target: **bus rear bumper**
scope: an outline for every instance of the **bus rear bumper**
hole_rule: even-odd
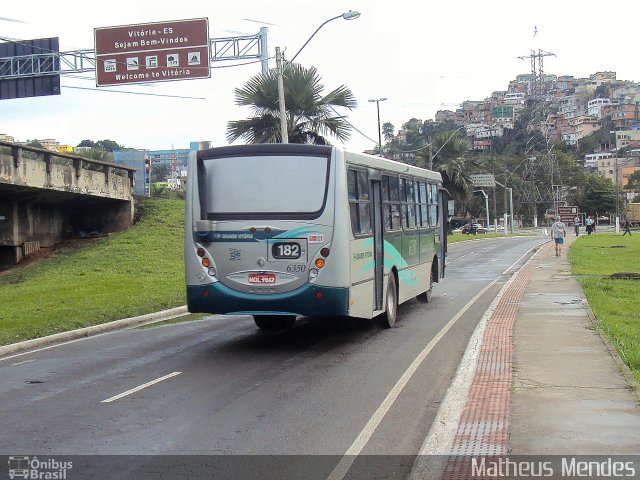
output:
[[[200,286],[187,286],[187,304],[189,312],[196,313],[241,314],[250,315],[269,314],[311,316],[340,316],[348,314],[349,288],[327,287],[308,284],[290,292],[275,294],[252,294],[236,291],[218,282]]]

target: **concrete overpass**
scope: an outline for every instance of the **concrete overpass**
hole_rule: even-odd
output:
[[[135,169],[110,163],[18,144],[0,141],[0,265],[16,264],[26,255],[42,247],[49,247],[66,239],[88,232],[108,233],[124,230],[132,223],[134,206],[132,190]]]

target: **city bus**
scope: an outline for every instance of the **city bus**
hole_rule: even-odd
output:
[[[446,243],[442,179],[439,173],[371,155],[347,152],[337,147],[295,144],[257,144],[219,147],[193,152],[188,160],[184,254],[188,311],[192,312],[250,315],[260,329],[274,329],[292,326],[297,316],[315,317],[344,316],[372,319],[378,317],[383,327],[393,327],[396,322],[398,304],[415,297],[424,302],[430,302],[433,284],[444,277]]]

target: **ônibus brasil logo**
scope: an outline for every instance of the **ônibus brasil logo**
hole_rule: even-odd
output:
[[[41,460],[37,457],[21,456],[9,456],[8,462],[9,474],[10,479],[56,480],[67,480],[67,471],[73,468],[72,462],[68,461],[61,461],[51,458],[45,460]]]

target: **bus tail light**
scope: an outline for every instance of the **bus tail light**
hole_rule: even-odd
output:
[[[206,253],[205,249],[201,247],[199,247],[196,252],[199,257],[204,257]]]
[[[203,258],[201,262],[203,267],[208,268],[210,265],[210,261],[207,257]]]
[[[319,258],[315,260],[315,265],[318,269],[322,269],[325,265],[325,260],[321,258]]]
[[[320,250],[320,252],[321,256],[325,257],[325,258],[329,256],[330,252],[330,249],[327,247],[325,247]]]

